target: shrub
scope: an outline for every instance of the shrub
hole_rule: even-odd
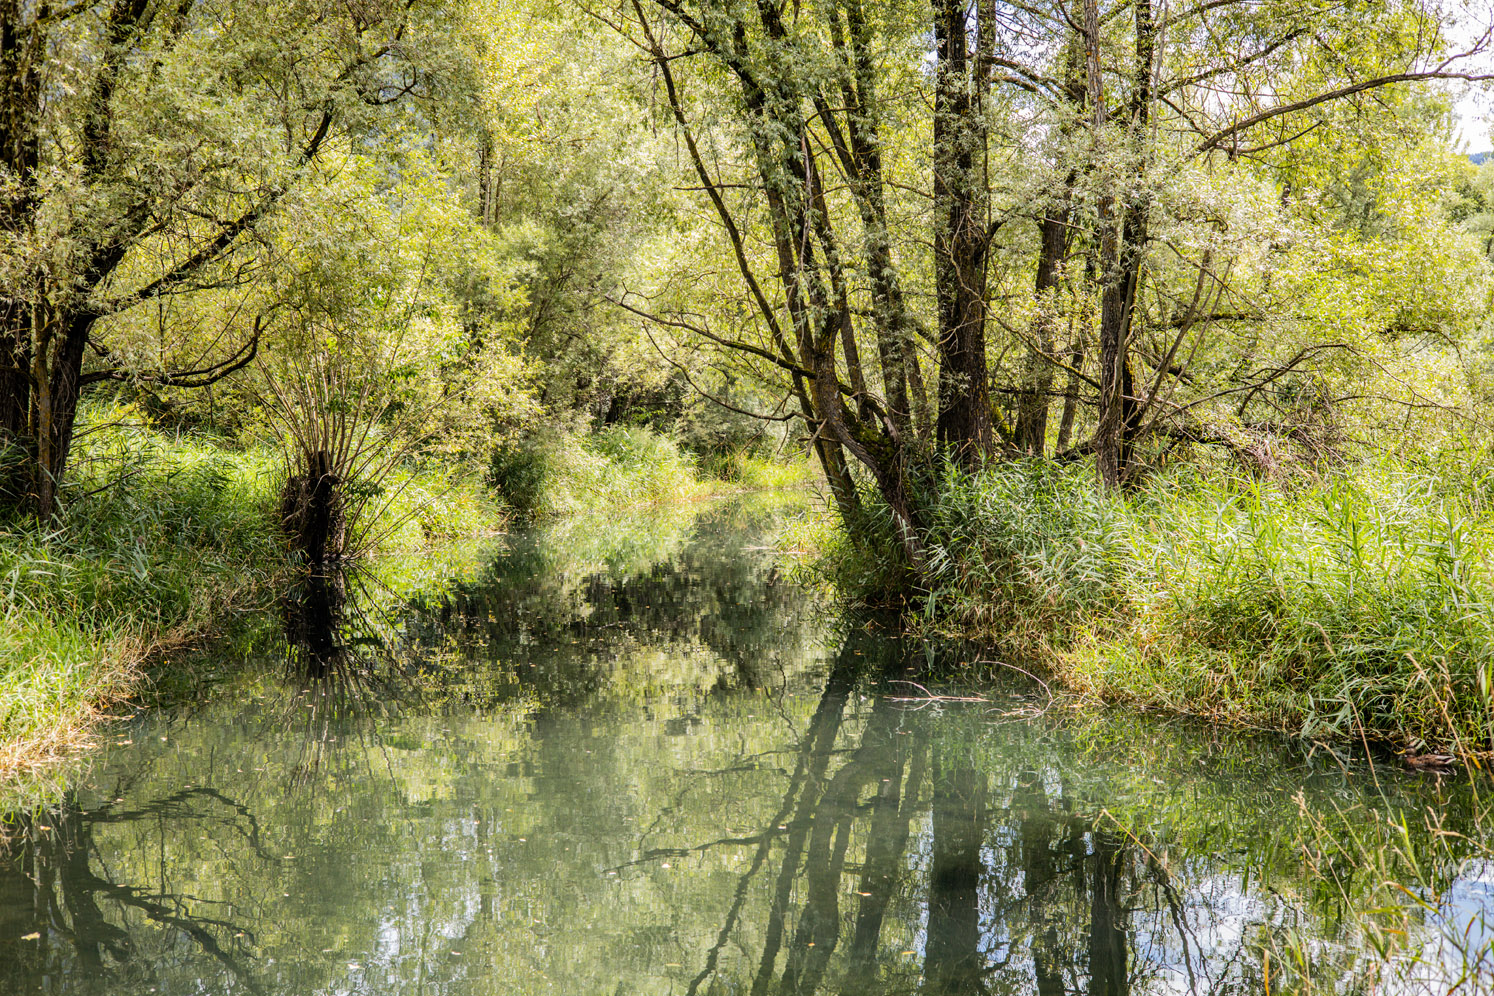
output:
[[[691,462],[671,439],[644,428],[613,427],[582,438],[566,434],[536,435],[520,445],[496,453],[490,479],[504,500],[519,515],[539,519],[600,507],[628,507],[697,498],[708,490],[700,482]]]

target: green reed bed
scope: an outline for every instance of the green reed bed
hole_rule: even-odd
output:
[[[973,475],[950,469],[927,509],[930,584],[915,606],[925,629],[988,637],[1001,655],[1040,660],[1075,691],[1288,731],[1308,737],[1390,740],[1411,751],[1443,747],[1465,755],[1494,753],[1494,516],[1490,481],[1466,469],[1434,474],[1390,466],[1287,490],[1274,484],[1198,476],[1161,477],[1129,495],[1102,495],[1083,469],[1007,463]],[[891,544],[840,544],[830,550],[830,570],[856,594],[882,585],[890,567],[865,553]]]

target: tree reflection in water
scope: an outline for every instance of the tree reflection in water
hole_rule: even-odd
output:
[[[148,884],[117,881],[93,842],[97,829],[125,824],[202,819],[206,823],[242,823],[251,846],[257,846],[254,820],[231,800],[210,789],[185,790],[141,808],[103,808],[85,813],[72,797],[38,815],[18,818],[7,827],[8,836],[0,860],[0,982],[8,994],[50,990],[49,982],[63,993],[86,985],[92,991],[108,991],[106,979],[137,985],[155,977],[154,965],[179,958],[182,943],[213,961],[247,993],[263,993],[253,970],[254,931],[248,921],[195,912],[193,896],[170,888],[164,878]]]
[[[916,992],[949,996],[1015,992],[1120,996],[1130,991],[1131,914],[1144,871],[1121,835],[1069,810],[1062,795],[1050,800],[1042,776],[1031,770],[1020,771],[1007,809],[991,803],[991,779],[966,743],[942,739],[935,724],[887,696],[878,697],[858,735],[849,744],[836,736],[845,726],[847,701],[866,663],[886,654],[887,644],[853,633],[834,662],[811,727],[804,736],[788,796],[765,831],[712,949],[686,992],[740,992],[742,978],[728,985],[718,959],[737,929],[748,880],[777,858],[776,878],[750,991],[752,996]],[[889,952],[882,934],[890,908],[898,897],[914,898],[922,924],[900,924],[922,949],[920,971],[903,959],[920,951]],[[882,661],[873,679],[883,681],[906,672],[904,663]],[[860,842],[860,862],[847,862],[854,841]],[[835,753],[845,760],[831,772]],[[834,958],[845,939],[844,958]]]
[[[1262,949],[1295,930],[1321,978],[1340,980],[1362,966],[1341,930],[1342,904],[1301,859],[1301,813],[1439,805],[1451,830],[1467,831],[1465,789],[1381,774],[1382,798],[1335,766],[1285,759],[1279,750],[1207,740],[1134,717],[1008,718],[1012,703],[913,703],[885,693],[893,683],[952,669],[939,650],[819,619],[766,560],[741,554],[762,536],[738,522],[679,533],[656,529],[647,548],[616,559],[555,551],[554,540],[515,538],[487,577],[400,616],[358,617],[355,580],[325,575],[287,597],[273,623],[286,635],[274,662],[188,713],[148,716],[63,804],[14,822],[0,861],[0,992],[84,994],[450,994],[686,993],[690,996],[1257,993],[1263,989]],[[434,647],[460,666],[434,666]]]
[[[396,648],[399,621],[389,617],[388,609],[366,589],[371,577],[357,564],[330,563],[305,569],[280,599],[286,688],[295,692],[286,698],[284,711],[265,735],[282,736],[297,730],[304,755],[288,776],[293,784],[316,788],[316,774],[330,749],[348,735],[366,745],[377,742],[378,728],[366,721],[376,717],[389,718],[419,699],[412,658]]]

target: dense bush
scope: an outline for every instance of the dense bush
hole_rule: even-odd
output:
[[[587,437],[560,433],[535,434],[521,443],[502,448],[494,456],[489,479],[507,505],[520,516],[541,519],[592,508],[637,506],[699,497],[707,490],[698,479],[694,464],[673,440],[644,428],[614,426]]]

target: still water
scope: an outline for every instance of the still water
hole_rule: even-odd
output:
[[[696,516],[581,521],[496,542],[483,568],[439,594],[414,597],[365,578],[300,591],[180,668],[197,682],[111,732],[108,747],[59,806],[19,821],[0,859],[0,992],[87,994],[787,994],[1182,993],[1440,990],[1488,953],[1481,919],[1494,873],[1478,859],[1477,782],[1415,774],[1118,711],[1074,711],[1023,678],[952,685],[947,676],[974,672],[974,652],[900,642],[823,610],[765,549],[783,513],[733,505]],[[1376,942],[1422,963],[1393,977],[1377,965]],[[1362,917],[1396,894],[1398,912]]]

